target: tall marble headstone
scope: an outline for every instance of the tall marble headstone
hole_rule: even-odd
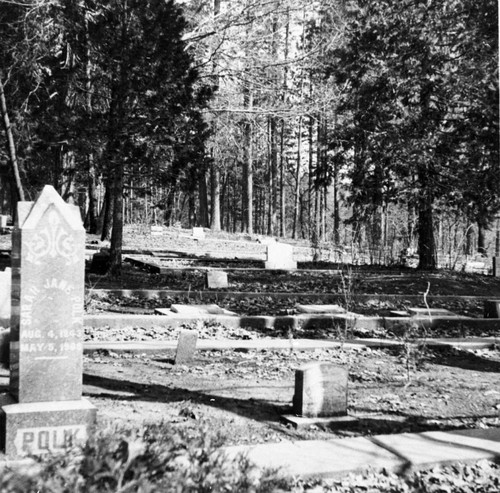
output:
[[[10,348],[10,393],[0,397],[0,431],[1,445],[8,456],[21,456],[27,454],[61,450],[76,443],[85,441],[93,429],[96,417],[96,408],[82,397],[84,266],[85,235],[78,206],[66,204],[52,186],[46,186],[35,202],[19,202],[12,242],[12,302]]]

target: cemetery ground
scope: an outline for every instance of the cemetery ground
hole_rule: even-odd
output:
[[[192,437],[208,437],[223,445],[251,445],[275,442],[470,428],[500,428],[500,347],[495,344],[488,347],[435,347],[426,341],[439,337],[498,337],[498,328],[463,329],[459,321],[442,329],[410,330],[399,334],[378,330],[345,331],[334,329],[303,330],[300,326],[293,330],[232,328],[219,323],[194,320],[183,327],[198,331],[198,339],[264,340],[285,339],[289,343],[282,349],[260,349],[198,350],[190,364],[174,364],[175,350],[126,351],[104,350],[86,351],[84,358],[83,393],[98,409],[98,426],[100,430],[122,429],[139,431],[146,425],[164,425]],[[447,309],[464,316],[482,317],[484,297],[500,298],[500,280],[491,276],[446,271],[419,273],[409,269],[354,266],[346,269],[339,266],[336,275],[329,270],[280,272],[254,270],[229,272],[229,287],[212,293],[204,288],[205,270],[195,268],[183,269],[190,261],[180,258],[171,273],[154,273],[125,262],[121,279],[87,273],[86,314],[119,313],[153,314],[155,308],[169,307],[173,303],[199,303],[198,293],[204,292],[203,303],[213,303],[242,315],[288,315],[296,313],[296,303],[321,303],[316,295],[329,295],[328,303],[337,303],[355,312],[367,315],[382,314],[415,306]],[[297,429],[282,422],[280,416],[291,413],[295,370],[309,361],[329,362],[349,369],[348,412],[359,419],[354,423],[336,426],[312,425]],[[85,341],[176,341],[179,329],[160,324],[156,327],[85,327]],[[124,246],[143,252],[155,247],[178,251],[192,246],[185,233],[155,238],[129,231]],[[496,466],[479,464],[466,471],[459,468],[438,473],[448,478],[480,476],[498,478],[500,474]],[[292,346],[295,338],[338,339],[339,348],[299,351]],[[346,341],[358,337],[380,340],[398,340],[401,345],[381,348],[378,344],[352,345]],[[170,291],[162,296],[118,295],[120,289]],[[389,480],[364,476],[367,485],[379,484],[380,488],[371,491],[385,491],[380,485]],[[8,371],[3,370],[1,383],[7,388]],[[477,491],[497,491],[483,484]],[[424,337],[417,345],[415,336]],[[87,238],[89,245],[97,239]]]

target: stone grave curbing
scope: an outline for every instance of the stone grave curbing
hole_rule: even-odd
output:
[[[17,218],[12,237],[12,304],[10,342],[10,380],[9,393],[0,396],[0,446],[7,456],[11,457],[60,451],[85,441],[95,429],[96,408],[82,397],[84,266],[85,233],[77,206],[66,204],[52,186],[46,186],[35,202],[19,202]]]
[[[348,385],[348,371],[344,368],[325,362],[310,362],[295,371],[295,390],[293,398],[293,415],[282,415],[282,421],[297,428],[315,425],[321,425],[331,427],[348,425],[357,422],[357,419],[347,414]]]
[[[288,244],[275,242],[267,243],[267,259],[265,263],[265,268],[267,269],[290,270],[297,269],[297,262],[293,258],[293,246]]]
[[[196,349],[196,346],[198,335],[197,331],[193,330],[183,329],[179,332],[177,347],[175,357],[175,364],[184,364],[189,363],[193,360]]]

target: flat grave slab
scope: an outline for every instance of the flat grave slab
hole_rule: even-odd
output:
[[[431,309],[423,308],[419,308],[411,307],[413,308],[408,308],[408,312],[411,316],[422,317],[429,317],[427,316],[436,317],[459,317],[461,316],[446,309],[441,309],[429,308]]]
[[[314,314],[323,313],[329,314],[330,313],[346,313],[345,309],[339,305],[335,304],[297,304],[296,309],[301,313],[310,313]]]
[[[411,316],[409,312],[404,310],[394,310],[390,311],[390,316],[397,317],[409,317]]]
[[[284,424],[293,426],[296,429],[300,430],[309,428],[312,426],[316,426],[322,428],[326,428],[333,429],[342,427],[343,428],[350,425],[354,425],[359,423],[359,419],[356,417],[347,415],[330,417],[305,417],[293,415],[282,415],[281,420]]]
[[[164,315],[175,314],[189,316],[223,315],[238,316],[235,312],[222,308],[215,304],[188,305],[178,304],[172,304],[170,308],[159,308],[155,309],[155,313]]]

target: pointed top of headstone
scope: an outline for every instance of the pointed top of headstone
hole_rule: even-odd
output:
[[[45,185],[35,202],[20,202],[18,209],[18,227],[24,229],[35,229],[37,225],[49,208],[52,208],[67,224],[70,229],[75,230],[83,230],[83,226],[78,207],[65,202],[51,185]]]

